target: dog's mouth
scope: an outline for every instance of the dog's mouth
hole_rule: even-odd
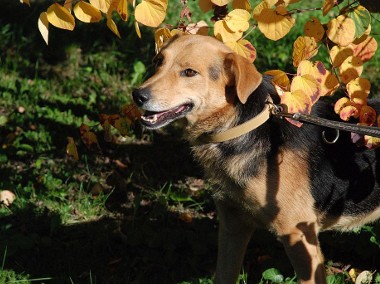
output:
[[[142,117],[141,115],[141,120],[144,125],[149,128],[153,129],[157,128],[162,127],[177,119],[184,117],[187,113],[191,111],[193,107],[193,104],[189,103],[187,103],[165,111],[160,112],[146,111]]]

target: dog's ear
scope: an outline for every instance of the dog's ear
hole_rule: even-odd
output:
[[[229,78],[229,85],[234,85],[236,88],[236,92],[240,102],[244,104],[253,91],[261,84],[262,80],[262,76],[257,70],[253,64],[243,57],[235,53],[228,53],[225,58],[225,64],[224,64],[227,74]]]

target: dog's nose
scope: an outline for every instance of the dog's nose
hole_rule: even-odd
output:
[[[141,106],[148,101],[151,97],[150,91],[147,89],[137,89],[132,92],[132,96],[135,102],[138,106]]]

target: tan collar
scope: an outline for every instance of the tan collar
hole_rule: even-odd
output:
[[[257,128],[266,122],[270,117],[272,113],[272,108],[273,102],[269,95],[264,108],[258,115],[257,115],[251,119],[241,124],[227,130],[223,132],[212,135],[207,136],[200,139],[205,142],[213,143],[217,143],[227,141],[236,138],[249,132]]]

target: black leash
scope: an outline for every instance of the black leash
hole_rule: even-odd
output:
[[[281,107],[275,106],[274,110],[272,114],[277,117],[284,117],[292,119],[296,121],[313,124],[339,130],[351,132],[363,135],[367,135],[380,138],[380,128],[378,127],[365,126],[349,123],[330,120],[310,115],[299,113],[294,113],[294,114],[281,111]]]

